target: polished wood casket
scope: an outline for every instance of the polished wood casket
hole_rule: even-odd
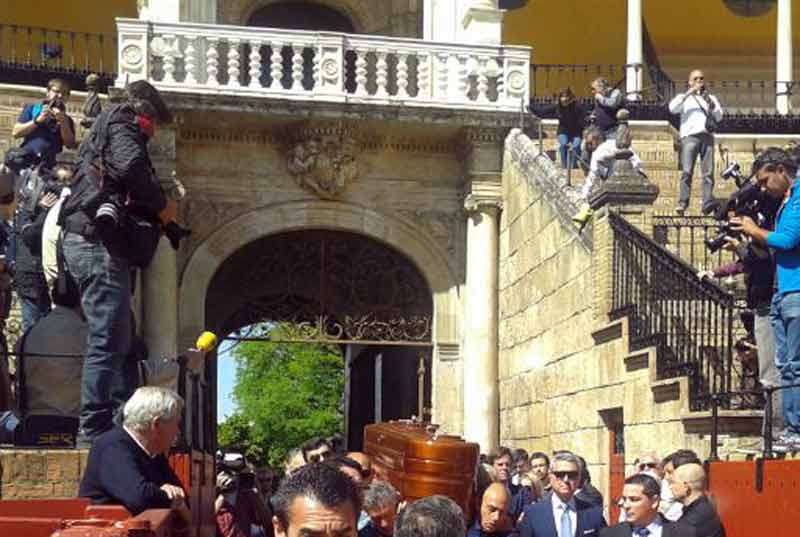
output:
[[[467,442],[457,436],[438,434],[436,425],[406,420],[368,425],[365,429],[364,451],[372,457],[373,468],[377,477],[389,481],[400,493],[404,500],[411,501],[419,498],[436,494],[448,496],[461,506],[467,521],[472,519],[474,489],[479,453],[479,444]]]

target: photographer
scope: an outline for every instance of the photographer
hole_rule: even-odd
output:
[[[67,82],[61,79],[53,79],[48,82],[48,88],[46,98],[42,102],[26,105],[12,129],[12,138],[24,138],[21,148],[39,156],[43,168],[52,168],[55,164],[56,155],[62,151],[63,147],[76,148],[76,140],[73,120],[67,115],[65,103],[70,94],[70,88]]]
[[[139,80],[126,87],[126,101],[115,105],[102,112],[80,146],[78,171],[71,187],[72,192],[61,207],[59,223],[64,230],[63,250],[67,268],[79,285],[83,311],[88,323],[87,352],[82,378],[79,447],[89,446],[93,439],[111,427],[116,404],[111,397],[112,382],[121,374],[124,359],[131,346],[131,269],[146,266],[154,252],[160,236],[158,214],[166,205],[166,199],[154,174],[147,147],[157,124],[171,121],[170,114],[158,91],[149,83]],[[98,208],[110,201],[105,188],[110,184],[125,205],[113,207],[119,217],[116,225],[97,221]]]
[[[781,374],[782,385],[786,386],[800,383],[800,189],[795,188],[798,165],[783,149],[769,148],[759,156],[753,168],[757,168],[756,182],[768,196],[782,201],[774,231],[760,227],[749,216],[738,216],[730,219],[731,227],[734,231],[740,231],[750,237],[757,243],[773,248],[776,264],[777,290],[772,299],[770,313],[776,348],[776,364]],[[785,451],[800,449],[800,388],[787,388],[782,391],[784,424],[785,429],[777,438],[775,449]]]
[[[688,91],[675,95],[668,107],[671,114],[680,114],[680,165],[681,171],[679,199],[676,208],[676,213],[683,214],[689,206],[692,178],[695,162],[699,154],[703,179],[702,188],[702,209],[704,214],[709,214],[715,207],[713,196],[714,178],[714,134],[717,124],[722,120],[723,112],[719,101],[707,89],[703,72],[695,69],[689,74]]]

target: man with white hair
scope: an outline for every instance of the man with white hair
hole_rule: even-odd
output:
[[[98,437],[92,446],[78,496],[90,498],[94,504],[120,504],[127,508],[134,516],[148,509],[163,508],[173,508],[188,523],[191,519],[186,502],[186,494],[177,477],[170,467],[166,456],[178,433],[184,400],[172,390],[158,387],[143,387],[138,389],[126,403],[123,412],[123,425],[112,429]]]

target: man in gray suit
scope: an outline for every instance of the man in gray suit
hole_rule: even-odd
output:
[[[660,492],[661,488],[659,483],[652,477],[646,474],[637,474],[625,479],[622,497],[626,521],[617,525],[602,529],[599,537],[697,537],[697,533],[693,527],[677,522],[669,522],[662,517],[659,512]]]

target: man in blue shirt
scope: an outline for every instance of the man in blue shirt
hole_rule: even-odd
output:
[[[760,155],[755,165],[757,182],[768,195],[783,200],[778,213],[775,231],[759,228],[749,217],[738,217],[730,219],[733,229],[739,230],[753,238],[756,242],[767,245],[775,251],[777,290],[772,299],[770,317],[775,334],[776,364],[781,374],[781,382],[784,387],[800,384],[800,189],[796,180],[798,164],[786,151],[778,148],[769,148]],[[785,430],[778,434],[774,448],[780,451],[800,450],[800,387],[782,389]]]
[[[52,168],[56,162],[56,155],[61,152],[64,146],[75,149],[76,145],[74,122],[66,113],[65,101],[70,97],[70,87],[66,81],[59,79],[53,79],[48,82],[48,88],[46,98],[42,101],[26,105],[20,115],[12,130],[12,138],[23,138],[22,148],[27,149],[40,156],[42,162],[47,169]]]

